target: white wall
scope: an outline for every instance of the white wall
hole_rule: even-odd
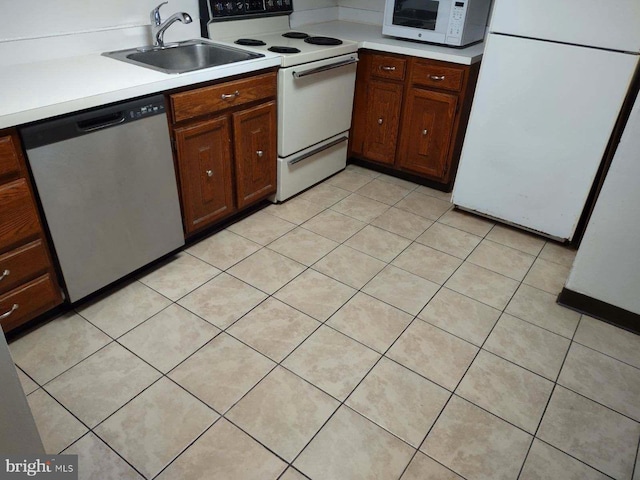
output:
[[[598,199],[565,287],[571,290],[616,306],[640,315],[640,190],[638,183],[640,176],[640,96],[636,101],[630,118]]]
[[[382,25],[383,19],[383,15],[385,4],[385,0],[338,0],[339,8],[339,18],[340,20]]]
[[[338,20],[338,0],[294,0],[294,12],[290,18],[290,24],[292,28],[308,24],[325,22]]]

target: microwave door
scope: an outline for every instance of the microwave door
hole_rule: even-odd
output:
[[[449,19],[451,0],[395,0],[392,22],[395,26],[422,30],[433,31],[445,35]]]

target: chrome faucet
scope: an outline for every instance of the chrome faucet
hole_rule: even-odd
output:
[[[163,22],[161,19],[160,8],[169,2],[165,1],[153,9],[150,14],[151,20],[151,24],[154,46],[163,47],[165,46],[163,37],[165,32],[171,25],[177,21],[187,24],[192,22],[191,16],[185,12],[181,12],[175,13]]]

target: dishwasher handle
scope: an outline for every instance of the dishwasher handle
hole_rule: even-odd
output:
[[[125,122],[126,118],[124,110],[118,112],[112,113],[76,122],[77,128],[81,131],[88,133],[118,125]]]

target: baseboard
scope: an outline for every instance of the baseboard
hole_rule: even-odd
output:
[[[557,300],[559,304],[624,329],[640,334],[640,315],[574,291],[563,288]]]

